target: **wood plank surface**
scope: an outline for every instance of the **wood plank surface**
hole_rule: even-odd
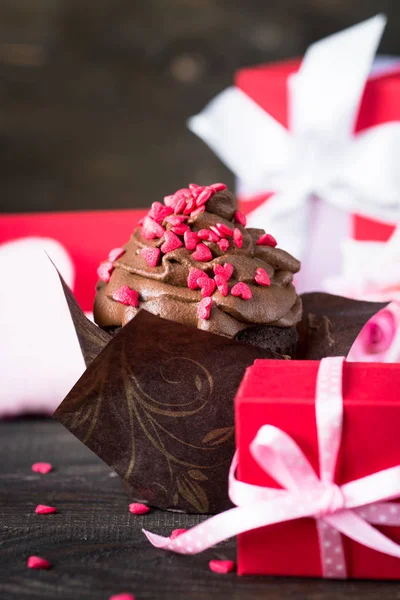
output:
[[[118,477],[90,451],[59,424],[50,420],[31,419],[0,423],[0,600],[107,600],[113,593],[128,592],[135,594],[136,600],[198,600],[202,599],[235,600],[339,600],[400,600],[400,586],[395,583],[371,582],[331,582],[319,580],[279,579],[212,574],[208,569],[208,561],[213,558],[235,559],[235,544],[232,540],[197,556],[179,556],[152,548],[141,532],[142,527],[166,535],[176,528],[187,528],[198,523],[201,517],[152,510],[147,516],[134,516],[128,512],[128,501]],[[31,570],[26,567],[26,560],[31,554],[46,557],[54,567],[48,571]],[[31,472],[31,463],[46,460],[54,465],[54,471],[45,476]],[[35,515],[36,504],[47,504],[57,507],[58,513],[51,515]]]

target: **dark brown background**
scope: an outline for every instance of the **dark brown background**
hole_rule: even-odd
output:
[[[226,0],[0,0],[0,208],[8,211],[144,206],[190,181],[207,182],[217,179],[232,183],[231,175],[212,154],[185,126],[186,117],[200,110],[211,97],[231,83],[234,71],[239,67],[303,53],[310,42],[382,11],[387,13],[389,21],[381,48],[382,53],[400,53],[400,1],[390,0]]]

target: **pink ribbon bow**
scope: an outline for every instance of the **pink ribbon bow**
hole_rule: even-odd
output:
[[[197,554],[226,539],[252,529],[305,517],[315,517],[318,529],[323,578],[346,578],[346,563],[340,534],[377,551],[400,558],[400,546],[374,528],[373,524],[400,526],[400,504],[383,502],[400,496],[400,465],[386,469],[339,486],[334,483],[335,466],[341,441],[343,416],[342,379],[343,358],[332,357],[321,360],[317,379],[316,396],[316,416],[318,436],[320,476],[316,473],[300,447],[288,434],[273,425],[265,425],[260,428],[250,447],[252,455],[262,469],[276,480],[284,489],[269,488],[240,482],[234,477],[238,457],[234,457],[229,478],[229,495],[236,507],[209,519],[174,539],[164,537],[144,531],[145,535],[154,546],[182,554]]]

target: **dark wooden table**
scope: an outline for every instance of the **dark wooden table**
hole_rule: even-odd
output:
[[[317,580],[254,578],[239,577],[235,574],[217,575],[208,571],[208,561],[212,558],[235,559],[235,542],[230,541],[201,555],[189,557],[175,555],[152,548],[141,532],[142,526],[165,535],[175,528],[187,528],[199,522],[200,517],[153,511],[145,516],[134,516],[128,512],[128,500],[121,487],[120,479],[90,451],[59,424],[50,420],[33,419],[2,423],[0,429],[0,600],[93,600],[107,600],[112,593],[132,592],[138,600],[186,599],[278,599],[289,598],[317,600],[357,599],[370,600],[385,600],[400,599],[400,585],[393,583],[371,582],[332,582]],[[39,555],[48,559],[54,567],[48,571],[31,570],[25,566],[29,555]],[[55,470],[46,476],[31,472],[31,464],[37,461],[51,462]],[[51,515],[35,515],[36,504],[47,504],[57,507],[58,513]]]

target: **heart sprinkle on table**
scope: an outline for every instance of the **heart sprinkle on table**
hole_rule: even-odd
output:
[[[37,473],[46,474],[52,471],[53,469],[51,463],[43,462],[39,462],[32,464],[32,468],[31,466],[32,471]]]

